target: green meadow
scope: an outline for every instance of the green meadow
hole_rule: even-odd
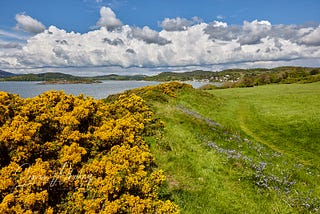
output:
[[[247,88],[241,88],[206,90],[200,90],[184,87],[177,92],[177,98],[165,98],[161,95],[152,95],[145,93],[144,97],[151,106],[156,118],[164,122],[162,130],[157,130],[154,136],[147,137],[147,141],[156,159],[157,167],[163,169],[167,177],[167,181],[161,190],[161,197],[172,200],[179,205],[182,213],[320,213],[320,82],[307,84],[291,84],[269,85]]]

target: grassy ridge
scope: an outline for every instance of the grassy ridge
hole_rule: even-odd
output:
[[[176,98],[166,98],[156,95],[162,99],[154,99],[154,94],[147,93],[142,94],[150,103],[157,116],[165,123],[165,128],[154,137],[149,137],[147,141],[156,157],[157,163],[166,172],[168,179],[167,187],[162,189],[162,196],[173,200],[180,206],[183,213],[317,213],[320,209],[320,198],[319,135],[320,131],[319,100],[320,82],[310,84],[272,85],[250,88],[240,88],[220,90],[213,90],[208,93],[188,88],[181,88]]]

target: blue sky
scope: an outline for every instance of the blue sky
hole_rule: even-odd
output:
[[[198,68],[217,70],[229,67],[269,67],[275,65],[296,65],[315,66],[319,65],[320,27],[320,0],[245,0],[241,1],[223,0],[206,0],[190,1],[164,0],[160,1],[150,0],[10,0],[0,0],[0,69],[5,69],[17,72],[40,71],[67,68],[72,72],[76,70],[97,70],[102,73],[106,67],[109,71],[130,72],[145,68],[151,70],[156,68],[187,70]],[[76,32],[74,36],[70,31]]]
[[[142,27],[146,25],[154,29],[158,29],[158,22],[166,18],[183,17],[189,19],[196,16],[206,22],[210,22],[218,19],[223,20],[231,24],[240,24],[245,20],[249,21],[257,19],[260,20],[268,20],[274,24],[303,24],[309,22],[320,22],[320,4],[319,0],[247,0],[240,1],[230,0],[200,0],[196,1],[168,0],[130,0],[124,1],[118,0],[109,1],[79,0],[1,0],[0,5],[0,23],[1,27],[8,28],[15,26],[15,15],[19,13],[24,13],[40,21],[46,26],[54,25],[68,31],[87,32],[96,22],[99,17],[99,11],[102,6],[109,6],[125,24]]]

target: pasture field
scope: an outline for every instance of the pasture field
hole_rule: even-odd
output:
[[[219,89],[206,91],[197,90],[186,87],[179,90],[177,97],[159,101],[145,99],[149,101],[158,118],[164,122],[164,128],[153,136],[147,138],[147,142],[151,147],[151,151],[155,156],[158,167],[164,170],[167,177],[167,183],[161,190],[162,197],[172,200],[180,206],[182,213],[320,213],[320,82],[307,84],[270,85],[248,88]]]

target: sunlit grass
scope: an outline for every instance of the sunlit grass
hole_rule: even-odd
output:
[[[251,88],[213,90],[208,93],[191,89],[185,89],[180,92],[177,99],[171,99],[167,102],[153,102],[153,108],[156,112],[156,116],[165,122],[165,128],[155,136],[148,139],[152,151],[156,157],[156,161],[160,168],[164,169],[168,179],[167,187],[163,191],[163,196],[172,199],[180,206],[183,213],[287,213],[318,212],[320,205],[320,177],[319,164],[320,114],[319,83],[300,85],[273,85]],[[211,125],[210,120],[216,122],[221,125]]]
[[[219,111],[223,114],[225,110],[231,111],[236,121],[236,126],[246,126],[256,137],[259,137],[275,147],[303,161],[312,165],[319,165],[320,149],[320,87],[319,83],[307,84],[279,85],[272,85],[250,88],[223,90],[215,90],[210,92],[216,96],[225,98],[226,108],[220,108]]]

